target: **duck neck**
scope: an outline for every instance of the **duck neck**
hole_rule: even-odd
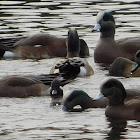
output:
[[[109,23],[104,23],[101,28],[100,31],[101,32],[100,37],[103,38],[113,38],[114,40],[115,30],[115,24],[112,22],[107,22]]]
[[[101,30],[100,37],[101,38],[110,38],[114,39],[115,31],[116,30],[112,31],[107,30],[109,31],[104,30],[102,32]]]
[[[108,105],[111,106],[120,106],[124,105],[124,102],[113,102],[109,101]]]
[[[68,37],[66,41],[67,49],[67,58],[74,57],[79,57],[80,49],[80,42],[77,31],[74,35],[74,33],[68,35]]]
[[[98,106],[95,105],[97,105],[95,100],[94,100],[91,98],[89,98],[88,103],[90,108],[94,108]]]
[[[67,58],[79,57],[80,50],[80,46],[79,39],[78,41],[74,43],[75,42],[69,42],[67,46]]]
[[[80,104],[83,109],[86,109],[94,107],[92,106],[93,102],[93,99],[91,97],[87,96],[83,98],[83,97],[82,95],[82,100]]]
[[[120,83],[117,85],[116,83],[116,87],[109,88],[111,89],[109,93],[108,92],[108,96],[106,93],[108,100],[109,98],[109,106],[117,106],[124,105],[124,101],[126,97],[126,92],[124,86]],[[119,89],[118,87],[119,84]]]

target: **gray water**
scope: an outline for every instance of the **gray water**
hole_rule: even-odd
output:
[[[94,49],[99,38],[99,32],[91,33],[92,28],[96,22],[96,15],[99,10],[106,10],[113,11],[117,26],[116,33],[116,39],[138,36],[140,31],[140,4],[139,0],[72,0],[48,0],[4,1],[0,0],[0,38],[9,37],[24,36],[34,34],[39,32],[43,32],[58,36],[59,37],[66,37],[67,33],[69,27],[75,27],[78,31],[80,38],[83,38],[88,44],[90,51],[90,57],[87,59],[93,68],[95,72],[93,76],[85,78],[78,78],[73,82],[63,87],[64,91],[75,89],[81,89],[87,92],[91,97],[95,97],[99,92],[99,87],[102,80],[107,77],[108,71],[105,67],[102,67],[95,63],[94,64],[93,53]],[[88,109],[83,112],[66,112],[62,111],[61,106],[50,106],[51,101],[49,97],[32,97],[23,99],[15,98],[0,98],[0,140],[39,140],[52,139],[50,140],[61,139],[70,140],[77,139],[94,139],[98,140],[105,139],[125,139],[129,140],[136,139],[140,139],[139,131],[140,127],[140,123],[136,121],[108,120],[105,116],[105,109]],[[28,59],[26,60],[0,60],[0,77],[11,75],[45,74],[50,72],[52,64],[54,64],[58,58],[43,60],[36,61]],[[134,88],[139,86],[139,78],[124,78],[120,77],[119,80],[123,83],[126,88]]]

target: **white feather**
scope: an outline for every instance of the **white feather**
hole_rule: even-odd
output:
[[[79,72],[78,76],[86,76],[87,71],[86,71],[85,67],[80,67],[80,74]]]
[[[6,58],[11,58],[16,57],[14,53],[12,52],[6,51],[3,57]]]
[[[59,69],[55,69],[54,73],[59,73],[60,72]]]
[[[34,45],[34,47],[41,47],[43,45]]]

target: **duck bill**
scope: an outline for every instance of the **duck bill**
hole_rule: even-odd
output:
[[[98,100],[104,97],[105,96],[101,93],[99,93],[94,99],[94,100]]]
[[[96,31],[100,31],[101,27],[101,25],[100,24],[96,24],[92,30],[92,32]]]
[[[62,110],[64,111],[68,111],[67,107],[64,105],[62,105]]]
[[[131,73],[132,75],[134,71],[135,72],[139,67],[140,66],[136,63],[131,71]]]

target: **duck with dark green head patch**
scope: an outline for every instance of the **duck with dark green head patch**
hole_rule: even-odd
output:
[[[97,101],[90,97],[87,93],[82,90],[73,90],[75,91],[70,91],[66,94],[64,95],[62,105],[63,105],[62,109],[65,111],[74,111],[76,110],[76,106],[80,105],[78,106],[80,106],[80,110],[82,110],[90,108],[102,108],[106,107],[106,106],[108,102],[109,101],[105,98],[101,98],[103,99]]]
[[[135,54],[140,48],[140,36],[138,37],[131,37],[122,39],[115,41],[114,37],[115,35],[115,22],[114,18],[111,13],[104,11],[100,11],[97,16],[97,24],[93,29],[92,31],[99,30],[100,32],[100,38],[98,42],[94,51],[94,59],[96,63],[112,63],[116,58],[120,57],[124,57],[134,61],[135,55]]]

